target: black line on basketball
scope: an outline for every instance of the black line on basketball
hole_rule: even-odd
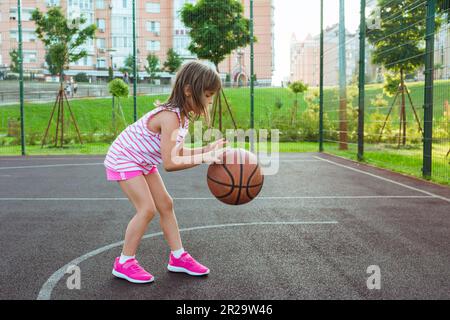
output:
[[[223,167],[231,179],[232,183],[231,189],[228,194],[224,195],[226,196],[222,196],[218,199],[228,196],[233,193],[235,187],[235,183],[234,178],[232,174],[226,166],[225,164],[222,164]]]
[[[247,184],[248,185],[249,185],[251,181],[252,178],[256,172],[259,167],[259,165],[257,165],[251,174],[248,179]],[[247,186],[246,191],[247,195],[250,199],[254,199],[250,196],[249,191],[249,186],[248,186]]]
[[[219,181],[214,179],[207,175],[207,179],[211,180],[211,181],[220,185],[231,187],[235,187],[236,188],[240,186],[236,185],[233,185],[225,183]],[[246,188],[252,188],[260,186],[262,184],[258,184],[256,185],[250,185],[244,187]]]
[[[239,202],[241,194],[242,186],[243,170],[243,166],[241,157],[241,153],[239,153],[240,170],[240,179],[238,195],[235,204],[238,205],[239,203]]]

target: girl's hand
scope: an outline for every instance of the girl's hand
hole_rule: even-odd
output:
[[[205,151],[208,152],[216,149],[221,148],[227,143],[229,142],[224,138],[217,140],[216,141],[211,143],[207,146]]]
[[[222,164],[223,162],[223,156],[226,150],[226,148],[217,148],[210,151],[203,153],[202,162],[208,164]]]

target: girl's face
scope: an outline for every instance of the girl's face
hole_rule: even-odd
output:
[[[190,112],[192,112],[195,114],[199,114],[203,113],[203,109],[202,111],[203,106],[206,106],[209,110],[213,102],[213,97],[216,92],[211,90],[205,90],[199,98],[200,99],[199,103],[202,105],[196,105],[196,103],[193,98],[193,95],[192,90],[190,86],[186,86],[184,90],[186,101],[189,106]]]
[[[205,91],[203,95],[203,101],[205,105],[209,107],[213,102],[213,97],[215,93],[216,92],[210,91]]]

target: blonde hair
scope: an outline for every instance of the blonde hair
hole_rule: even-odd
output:
[[[171,94],[167,102],[180,108],[180,110],[190,121],[194,120],[198,120],[201,115],[204,115],[206,121],[209,125],[210,122],[208,106],[204,104],[203,95],[205,91],[210,91],[216,93],[221,89],[221,80],[217,72],[204,64],[197,61],[192,61],[183,65],[177,74],[174,86]],[[190,106],[187,102],[187,98],[184,92],[185,87],[189,85],[191,89],[194,106]],[[192,112],[196,115],[196,119],[191,119],[189,112]]]

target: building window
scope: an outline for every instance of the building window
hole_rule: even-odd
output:
[[[96,8],[99,9],[103,9],[105,8],[104,1],[105,0],[96,0]]]
[[[125,33],[128,28],[128,19],[127,17],[123,17],[122,21],[123,25],[123,29]]]
[[[122,3],[122,8],[127,8],[127,4],[128,0],[123,0]]]
[[[79,60],[70,64],[70,66],[92,66],[92,57],[90,56],[86,56]]]
[[[106,68],[106,60],[103,58],[97,58],[97,68],[102,69]]]
[[[146,26],[147,31],[149,32],[160,33],[160,22],[152,21],[147,21]]]
[[[46,0],[46,5],[49,6],[60,6],[60,0]]]
[[[23,55],[24,63],[33,63],[37,61],[37,55],[36,51],[23,51]]]
[[[36,35],[34,31],[25,31],[25,29],[22,33],[22,41],[25,42],[32,42],[36,41]],[[19,41],[18,36],[18,31],[16,30],[11,30],[10,33],[10,38],[12,39],[16,39],[14,40]]]
[[[97,26],[99,30],[99,31],[104,32],[105,30],[105,25],[106,27],[105,20],[106,19],[97,19]]]
[[[160,49],[160,41],[147,41],[146,44],[147,50],[150,51],[159,51]]]
[[[31,21],[32,11],[33,13],[34,9],[24,8],[22,8],[22,12],[21,17],[22,21]],[[18,18],[18,13],[17,8],[10,8],[9,12],[10,20],[17,20]]]
[[[97,43],[97,48],[104,49],[105,47],[105,39],[103,38],[98,38],[96,39]]]
[[[160,13],[160,3],[147,2],[146,5],[146,12],[149,13]]]

